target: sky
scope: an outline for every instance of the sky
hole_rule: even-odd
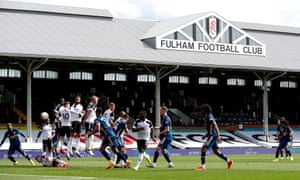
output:
[[[13,1],[31,2],[47,4],[63,5],[67,6],[84,7],[102,9],[107,9],[112,13],[114,17],[120,18],[154,20],[161,20],[193,14],[213,11],[229,21],[235,21],[266,24],[277,25],[300,27],[300,1],[296,0],[15,0]]]

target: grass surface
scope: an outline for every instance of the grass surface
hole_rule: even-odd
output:
[[[282,179],[287,180],[291,179],[295,180],[300,178],[300,162],[294,154],[295,161],[285,160],[281,160],[278,162],[272,162],[274,155],[230,155],[230,158],[234,160],[233,168],[228,171],[226,162],[213,155],[207,156],[207,170],[203,171],[196,171],[195,169],[200,163],[200,156],[189,156],[171,157],[176,168],[167,168],[167,164],[163,157],[160,157],[156,168],[145,168],[146,162],[145,160],[138,171],[134,171],[131,169],[105,169],[107,162],[104,158],[74,158],[69,161],[69,167],[65,168],[43,167],[39,164],[32,168],[26,159],[18,159],[19,165],[15,167],[10,166],[12,163],[7,159],[0,159],[0,179],[6,179],[11,180],[16,179],[29,180],[42,179],[46,180],[63,179],[93,179],[116,180],[125,180],[129,179],[136,180],[157,179],[162,180],[191,180],[195,179],[216,180],[235,180],[244,180],[246,179],[253,180],[257,179],[270,180]],[[136,157],[130,157],[129,159],[133,161],[133,165],[135,165]]]

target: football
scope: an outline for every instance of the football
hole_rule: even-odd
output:
[[[49,114],[46,112],[42,112],[40,116],[42,120],[47,120],[49,118]]]

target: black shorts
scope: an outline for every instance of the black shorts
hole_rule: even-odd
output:
[[[73,121],[72,124],[72,133],[75,133],[80,134],[81,132],[81,122],[77,121]]]
[[[90,123],[86,122],[85,125],[86,134],[88,132],[93,132],[95,128],[95,124],[94,123]]]
[[[137,147],[140,153],[141,149],[144,149],[144,151],[147,147],[147,141],[145,140],[137,140]]]
[[[52,140],[50,139],[43,139],[42,142],[43,147],[43,151],[46,152],[47,149],[49,152],[50,152],[52,148]]]
[[[68,139],[71,135],[71,131],[72,127],[70,126],[62,126],[60,133],[60,137],[63,136],[64,137],[66,135]]]

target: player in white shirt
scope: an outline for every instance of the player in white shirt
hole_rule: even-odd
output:
[[[60,167],[60,168],[64,167],[68,167],[68,163],[67,163],[62,160],[55,158],[54,158],[47,156],[36,156],[35,159],[37,162],[42,163],[43,166],[46,167]]]
[[[145,158],[150,165],[151,161],[150,157],[146,152],[148,142],[150,139],[151,138],[154,142],[155,140],[153,130],[153,123],[145,117],[147,117],[147,115],[146,111],[141,111],[140,110],[138,119],[134,122],[132,129],[132,131],[137,133],[137,146],[139,153],[137,160],[137,164],[136,165],[133,169],[136,171],[138,170],[144,158]]]
[[[56,156],[60,157],[59,156],[59,152],[60,153],[58,149],[59,136],[61,128],[61,122],[59,120],[59,111],[63,109],[63,105],[65,100],[63,99],[65,98],[61,98],[60,97],[59,102],[55,107],[53,111],[54,119],[55,117],[53,124],[54,122],[55,130],[55,134],[52,140],[53,144],[53,152],[55,152]]]
[[[114,126],[115,114],[114,115],[115,107],[115,103],[111,102],[109,104],[108,110],[107,108],[103,114],[103,116],[107,119],[108,119],[111,124],[112,128]]]
[[[47,154],[47,150],[49,153],[50,157],[53,157],[52,150],[53,152],[52,143],[52,138],[54,137],[55,133],[55,129],[54,125],[50,123],[49,114],[46,112],[42,112],[41,115],[41,124],[40,129],[37,136],[36,141],[37,144],[39,138],[42,136],[42,151],[43,151],[42,155],[44,158]]]
[[[98,97],[93,95],[90,100],[89,104],[88,104],[86,109],[86,113],[84,117],[83,122],[85,125],[86,135],[85,133],[86,147],[86,151],[90,156],[94,156],[94,154],[92,150],[93,143],[93,139],[94,135],[93,135],[95,127],[95,123],[96,117],[97,119],[96,112],[97,106],[99,99]]]
[[[71,138],[71,145],[75,144],[75,154],[79,157],[81,157],[79,150],[80,140],[81,130],[82,118],[84,114],[83,106],[81,103],[81,98],[80,96],[76,96],[75,99],[75,101],[71,107],[71,121],[72,125]]]
[[[70,159],[70,153],[72,150],[70,138],[71,136],[71,113],[70,102],[65,100],[63,108],[64,106],[64,108],[59,111],[59,120],[61,123],[61,130],[59,136],[58,149],[60,153],[60,151],[64,142],[65,135],[67,138],[67,152],[66,156],[69,161]]]

